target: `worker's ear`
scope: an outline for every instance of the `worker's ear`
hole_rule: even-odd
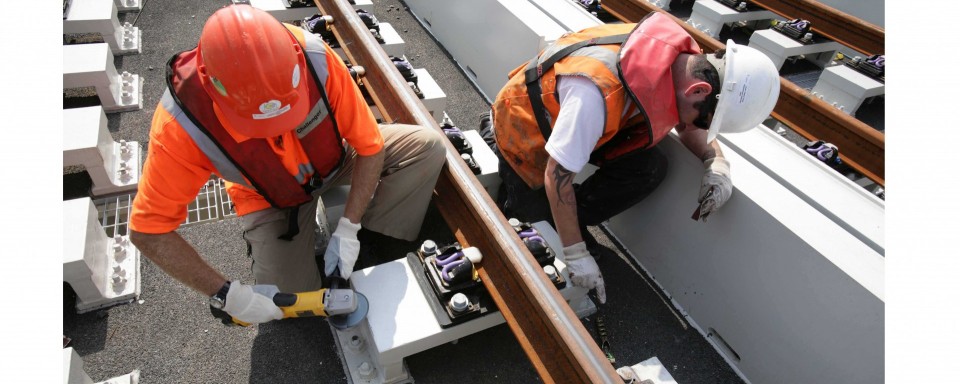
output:
[[[697,81],[687,86],[683,93],[685,97],[690,98],[694,98],[701,99],[706,96],[709,95],[712,90],[711,84],[703,81]]]

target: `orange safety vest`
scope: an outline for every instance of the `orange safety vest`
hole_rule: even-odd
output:
[[[265,139],[252,138],[238,143],[224,127],[214,113],[211,99],[202,87],[197,73],[196,58],[199,53],[197,48],[174,55],[167,64],[167,89],[161,99],[161,106],[173,116],[209,159],[224,179],[255,190],[276,208],[292,208],[311,201],[310,191],[321,186],[324,179],[331,177],[341,165],[345,157],[345,151],[335,119],[331,113],[324,85],[328,73],[325,58],[318,56],[311,59],[312,51],[324,52],[323,47],[310,47],[311,42],[297,41],[302,45],[308,45],[304,51],[309,70],[308,76],[316,86],[310,87],[310,102],[313,108],[296,130],[303,149],[309,159],[309,163],[300,165],[300,174],[291,175]],[[308,181],[307,175],[313,175]]]
[[[590,163],[598,165],[635,150],[649,148],[661,141],[679,121],[670,66],[680,53],[699,54],[701,50],[694,40],[674,21],[655,12],[638,24],[610,24],[589,28],[562,36],[531,61],[516,68],[509,74],[510,79],[498,95],[492,107],[494,127],[498,148],[509,165],[532,189],[543,186],[544,173],[549,156],[544,147],[560,109],[556,88],[557,76],[584,76],[596,84],[604,98],[605,110],[604,131],[591,153]],[[621,45],[627,40],[634,60],[645,62],[642,70],[630,71],[630,79],[624,79],[620,66]],[[628,98],[634,100],[633,108],[639,108],[640,112],[636,118],[622,119]],[[635,84],[632,90],[623,84]]]

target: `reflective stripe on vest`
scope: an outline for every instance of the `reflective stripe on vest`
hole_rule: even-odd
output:
[[[183,110],[176,102],[172,96],[169,88],[166,88],[160,102],[162,107],[175,118],[178,123],[193,140],[195,144],[206,156],[211,162],[221,177],[228,181],[242,185],[247,188],[254,189],[251,185],[249,185],[239,169],[233,163],[219,148],[216,143],[205,134],[195,125],[191,119],[187,117]]]

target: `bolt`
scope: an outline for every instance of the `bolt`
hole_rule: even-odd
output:
[[[556,268],[552,265],[548,265],[543,267],[544,272],[545,272],[549,279],[554,280],[556,280],[558,276]]]
[[[459,313],[464,311],[468,308],[469,304],[469,300],[465,294],[461,293],[454,294],[449,303],[450,307],[455,313]]]
[[[113,276],[116,277],[125,277],[126,275],[126,271],[120,266],[115,266],[113,269]]]
[[[420,249],[421,253],[426,256],[427,255],[432,255],[436,253],[437,249],[436,243],[433,241],[428,239],[423,242]]]
[[[511,226],[516,227],[520,225],[521,224],[519,220],[515,218],[510,218],[508,221],[508,222]]]
[[[355,335],[351,337],[348,343],[348,347],[353,351],[358,353],[364,350],[365,344],[363,339],[359,335]]]
[[[358,368],[358,372],[362,378],[366,380],[370,380],[374,378],[376,374],[376,370],[371,363],[365,361],[360,364]]]
[[[128,104],[132,103],[133,99],[133,96],[131,92],[127,91],[123,91],[121,94],[121,104]]]

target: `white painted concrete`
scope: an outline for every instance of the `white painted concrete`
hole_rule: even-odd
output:
[[[421,0],[407,0],[406,4],[431,34],[442,44],[488,100],[493,100],[508,78],[507,74],[533,57],[548,44],[568,31],[559,25],[548,15],[528,1],[506,0],[453,0],[443,1]]]
[[[77,312],[82,313],[119,304],[131,302],[140,295],[140,253],[125,236],[108,237],[98,221],[97,210],[89,198],[63,201],[63,278],[77,294]]]
[[[478,132],[474,130],[467,130],[463,132],[466,138],[471,145],[473,151],[472,156],[481,169],[481,173],[477,177],[481,184],[494,201],[496,201],[501,181],[498,172],[499,161],[494,153],[483,140]]]
[[[380,34],[384,41],[384,43],[379,45],[386,52],[388,56],[402,57],[404,54],[404,42],[401,36],[391,24],[380,22]],[[336,47],[334,51],[343,58],[347,58],[342,48]]]
[[[63,166],[84,166],[93,183],[91,194],[95,196],[103,196],[136,191],[142,166],[141,151],[138,142],[114,142],[107,126],[107,118],[100,106],[63,110]]]
[[[847,216],[848,210],[823,213],[839,204],[869,207],[873,198],[853,188],[831,187],[840,194],[827,201],[794,178],[801,177],[783,169],[804,164],[804,160],[792,159],[781,169],[771,165],[761,170],[739,152],[755,153],[762,144],[743,141],[744,148],[732,149],[721,142],[726,157],[730,160],[735,191],[729,202],[704,223],[689,219],[695,207],[703,165],[672,136],[660,145],[670,160],[670,171],[663,183],[645,200],[609,221],[608,227],[695,326],[745,380],[756,383],[813,382],[875,383],[884,381],[884,256],[874,248],[882,244],[881,229],[861,227],[857,220]],[[805,155],[784,150],[771,153],[784,159]],[[780,174],[775,178],[766,173],[772,169]],[[874,237],[871,245],[861,239]],[[823,172],[825,179],[833,172]]]
[[[319,13],[319,7],[310,7],[288,8],[285,5],[283,0],[249,0],[251,6],[265,11],[281,21],[288,21],[301,20]],[[372,0],[356,0],[353,9],[364,9],[371,12],[373,11],[373,5]]]
[[[417,76],[417,85],[425,97],[419,101],[424,105],[434,118],[438,122],[442,121],[443,113],[447,105],[446,95],[426,69],[420,68],[415,68],[414,71]],[[375,105],[370,105],[376,119],[382,120],[383,116]]]
[[[91,44],[63,45],[63,89],[90,87],[94,87],[103,108],[108,113],[142,109],[143,102],[140,76],[126,72],[119,74],[114,64],[114,58],[107,43]]]
[[[128,23],[120,24],[117,15],[117,4],[112,0],[73,0],[66,13],[66,17],[63,21],[63,33],[67,34],[80,33],[99,33],[110,47],[113,55],[136,54],[141,52],[142,43],[140,29]]]
[[[119,12],[127,12],[138,11],[142,10],[144,0],[114,0],[114,4],[115,3]]]
[[[778,69],[782,67],[786,59],[794,56],[803,55],[810,61],[821,67],[826,66],[833,58],[838,50],[843,48],[842,44],[832,41],[827,41],[819,43],[809,44],[803,44],[773,29],[758,30],[751,34],[748,46],[757,49],[769,57]]]
[[[848,114],[855,116],[856,112],[867,98],[885,94],[885,84],[867,76],[845,65],[836,65],[825,69],[821,74],[816,84],[812,90],[812,94]]]
[[[686,23],[714,38],[718,37],[723,26],[730,23],[745,21],[770,20],[779,18],[774,13],[766,10],[762,10],[745,12],[739,12],[729,7],[714,0],[697,0],[692,7],[692,12]]]

